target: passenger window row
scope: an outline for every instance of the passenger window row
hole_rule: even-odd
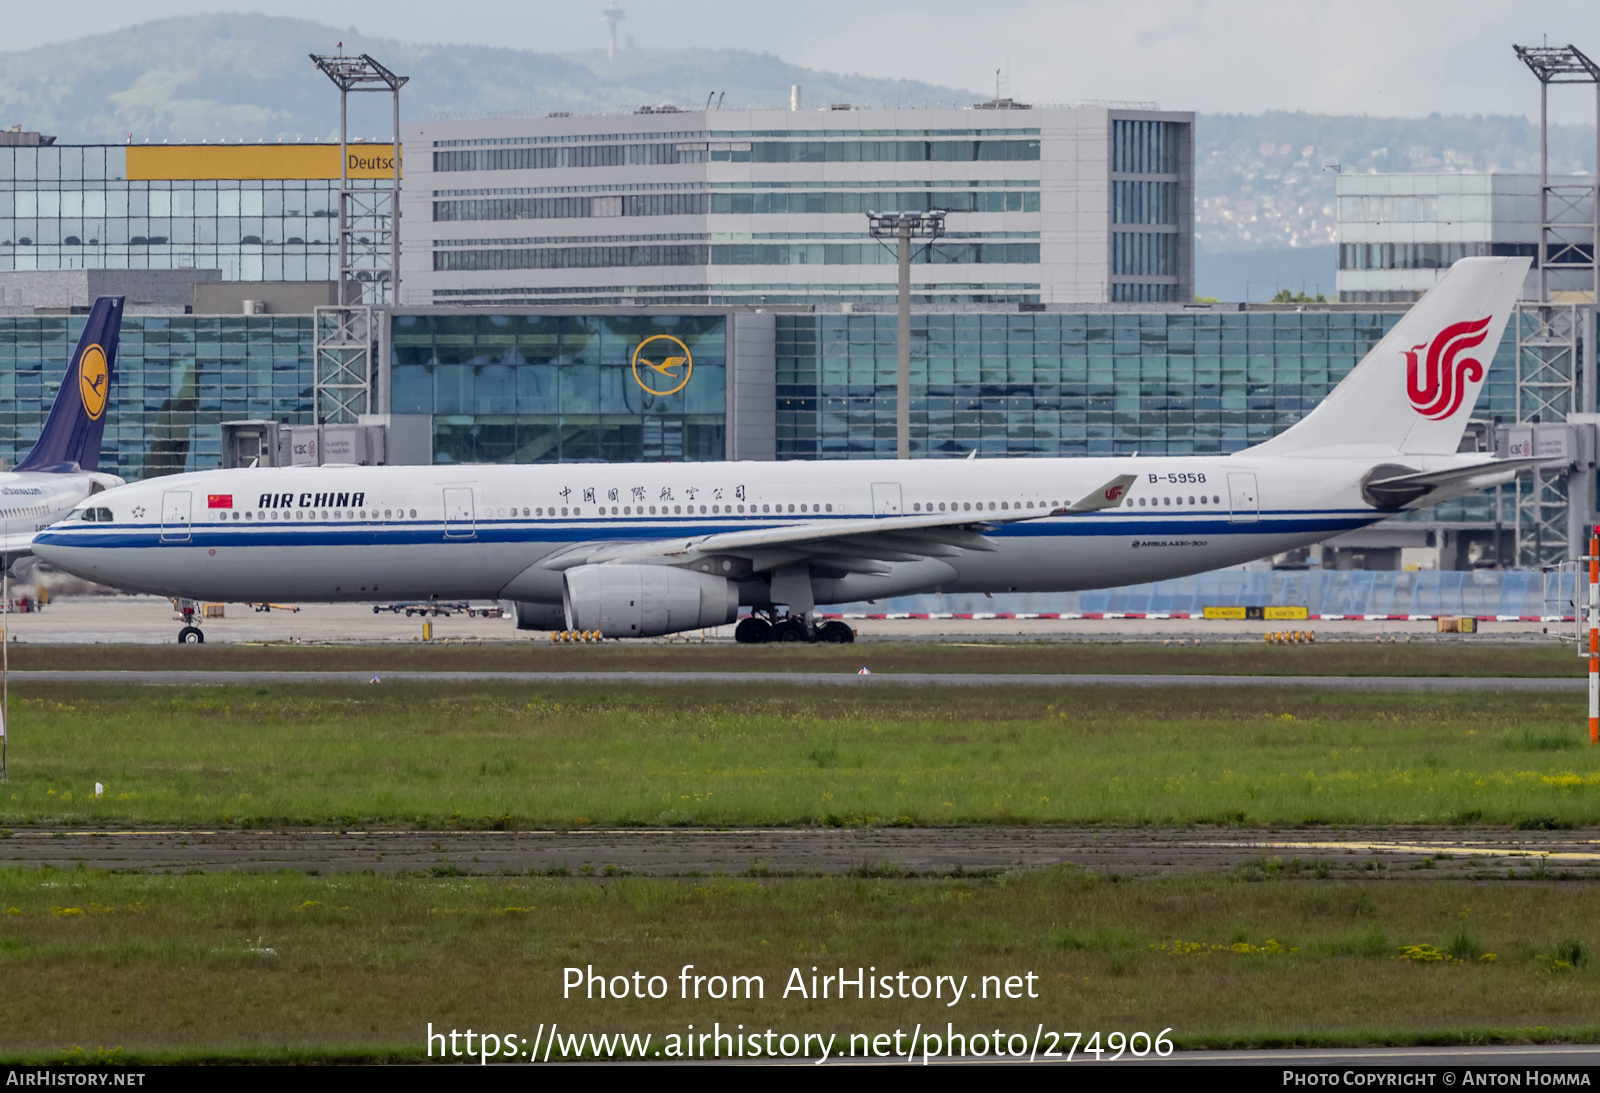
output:
[[[1148,498],[1148,505],[1152,507],[1171,506],[1175,504],[1181,506],[1185,504],[1185,497],[1179,496],[1175,497]],[[1213,495],[1209,497],[1201,494],[1198,499],[1198,505],[1221,505],[1220,495]],[[1187,496],[1187,504],[1192,506],[1197,504],[1196,496]],[[1147,498],[1141,497],[1137,499],[1138,506],[1145,507],[1147,503]]]
[[[1046,502],[1020,501],[1013,502],[1003,501],[999,502],[989,501],[987,505],[987,511],[1012,511],[1042,509],[1049,511],[1059,508],[1060,504],[1056,501]],[[985,502],[948,502],[948,512],[985,511]],[[913,505],[913,512],[947,512],[946,502],[918,502]]]
[[[281,520],[285,522],[292,520],[300,521],[320,518],[316,510],[267,510],[256,512],[236,511],[218,513],[218,521],[256,521]],[[377,510],[336,510],[332,511],[322,510],[319,515],[321,520],[369,520],[406,518],[406,510],[383,510],[381,518]],[[409,514],[412,519],[417,518],[417,510],[411,509]],[[110,519],[109,514],[104,519]]]

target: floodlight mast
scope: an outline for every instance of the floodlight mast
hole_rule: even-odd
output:
[[[1600,120],[1600,65],[1570,44],[1563,46],[1513,46],[1515,54],[1541,82],[1539,220],[1536,268],[1537,299],[1518,302],[1515,316],[1517,421],[1553,423],[1568,420],[1573,413],[1594,413],[1597,404],[1596,305],[1600,300],[1600,188],[1593,183],[1551,182],[1549,169],[1548,90],[1554,84],[1595,84],[1596,117]],[[1516,488],[1518,559],[1540,566],[1562,558],[1582,556],[1594,512],[1595,470],[1582,464],[1567,477],[1565,528],[1560,527],[1561,500],[1547,501],[1542,468],[1532,469],[1532,493]],[[1526,552],[1523,528],[1532,528],[1531,554]],[[1596,164],[1600,170],[1600,135],[1597,131]]]
[[[1540,215],[1541,226],[1538,257],[1540,302],[1549,302],[1549,289],[1547,267],[1551,256],[1547,228],[1550,224],[1549,207],[1550,188],[1548,166],[1548,92],[1550,84],[1572,84],[1593,83],[1596,88],[1596,114],[1600,118],[1600,66],[1571,44],[1564,46],[1514,46],[1514,51],[1541,82],[1541,108],[1540,131],[1541,142]],[[1596,302],[1600,302],[1600,264],[1592,250],[1586,262],[1572,260],[1578,256],[1570,241],[1558,238],[1555,258],[1558,266],[1589,266],[1595,275],[1592,290],[1597,293]],[[1600,130],[1596,132],[1596,164],[1600,170]],[[1591,210],[1591,223],[1600,213],[1600,209]],[[1592,407],[1592,391],[1588,399]]]
[[[925,213],[911,212],[867,212],[871,238],[885,241],[893,238],[897,243],[898,276],[896,450],[898,459],[910,459],[910,276],[911,242],[913,238],[928,240],[928,246],[944,235],[945,210],[933,210]]]
[[[399,91],[410,78],[397,75],[365,53],[355,57],[310,54],[312,61],[340,90],[340,157],[341,163],[339,225],[340,284],[338,290],[338,303],[360,303],[360,299],[348,299],[351,289],[345,280],[355,281],[350,237],[354,229],[351,205],[353,197],[349,183],[349,166],[347,100],[351,92],[388,92],[393,97],[393,126],[392,147],[393,181],[388,213],[389,269],[373,271],[370,265],[363,267],[379,283],[374,290],[374,302],[382,302],[386,279],[388,302],[399,303],[399,195],[401,183],[401,143]],[[370,249],[364,257],[370,260],[378,256],[370,250],[372,244],[362,244]],[[373,210],[362,210],[369,215]]]
[[[338,267],[335,305],[314,308],[315,367],[314,404],[317,424],[355,423],[368,414],[388,412],[387,390],[374,391],[375,377],[382,383],[383,374],[373,366],[379,357],[385,324],[381,309],[375,318],[373,309],[400,303],[400,195],[402,158],[399,92],[409,78],[395,74],[366,54],[355,56],[311,54],[312,63],[340,89],[340,185],[338,207]],[[353,92],[390,93],[393,99],[392,186],[355,189],[351,186],[347,107],[348,95]]]

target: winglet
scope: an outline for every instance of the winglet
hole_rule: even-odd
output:
[[[1136,480],[1137,476],[1132,474],[1120,475],[1101,486],[1070,506],[1058,511],[1062,515],[1077,515],[1114,507],[1121,506],[1129,488]]]

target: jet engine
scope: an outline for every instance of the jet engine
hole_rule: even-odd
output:
[[[513,608],[516,630],[560,630],[566,628],[566,620],[562,605],[519,601],[513,601]]]
[[[659,636],[690,629],[718,626],[736,621],[739,603],[738,586],[722,577],[664,566],[616,565],[583,565],[565,571],[563,599],[568,630],[597,630],[605,637],[642,637]]]

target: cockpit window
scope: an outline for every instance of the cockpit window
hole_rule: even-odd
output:
[[[111,522],[113,518],[110,508],[100,507],[93,510],[98,522]]]
[[[66,520],[79,520],[92,521],[96,519],[93,508],[84,508],[71,511]]]

